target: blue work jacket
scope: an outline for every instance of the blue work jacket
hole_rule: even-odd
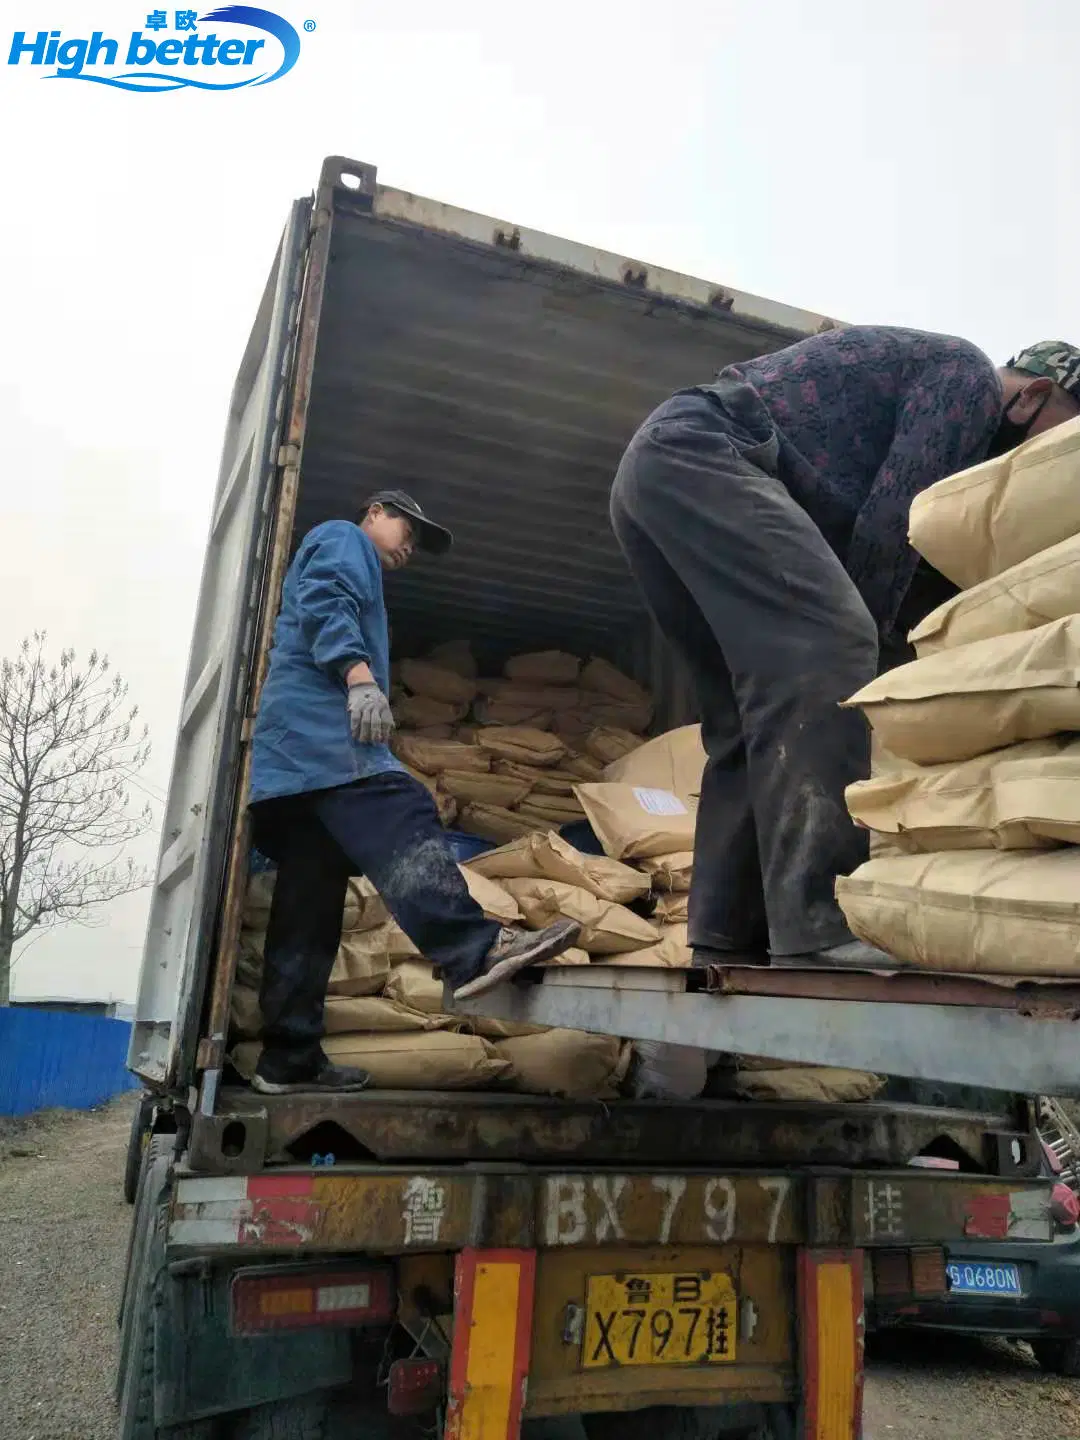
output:
[[[304,539],[285,578],[268,673],[259,704],[252,744],[250,803],[342,785],[384,772],[403,769],[386,745],[360,744],[351,735],[344,673],[351,665],[366,661],[381,689],[389,695],[389,639],[380,560],[376,548],[359,526],[347,521],[333,520],[315,527]]]

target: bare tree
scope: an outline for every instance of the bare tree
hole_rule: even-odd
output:
[[[136,730],[137,709],[128,705],[127,687],[119,675],[111,675],[108,658],[93,650],[80,668],[71,649],[62,651],[56,664],[46,661],[43,631],[23,641],[15,659],[0,660],[0,1006],[9,1003],[13,947],[34,929],[69,922],[92,923],[103,905],[148,883],[148,875],[122,856],[123,848],[152,823],[150,808],[132,812],[126,781],[150,754],[146,729]]]

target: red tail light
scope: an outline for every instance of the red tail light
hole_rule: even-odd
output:
[[[1051,1197],[1051,1213],[1058,1226],[1064,1230],[1075,1228],[1080,1218],[1080,1200],[1070,1187],[1060,1182],[1053,1186]]]
[[[372,1268],[327,1271],[313,1268],[290,1270],[275,1268],[237,1271],[231,1282],[231,1312],[233,1333],[242,1335],[325,1326],[355,1327],[391,1321],[394,1311],[394,1290],[391,1270]]]

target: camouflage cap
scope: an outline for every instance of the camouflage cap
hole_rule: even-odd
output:
[[[1028,347],[1007,362],[1007,368],[1022,371],[1035,376],[1048,376],[1076,400],[1080,402],[1080,349],[1062,341],[1043,341]]]

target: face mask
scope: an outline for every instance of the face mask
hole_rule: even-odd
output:
[[[986,458],[993,458],[1014,449],[1028,437],[1033,426],[1050,398],[1050,392],[1048,392],[1030,418],[1025,422],[1016,422],[1010,418],[1010,411],[1021,396],[1017,395],[1005,410],[1000,424],[991,441]]]

